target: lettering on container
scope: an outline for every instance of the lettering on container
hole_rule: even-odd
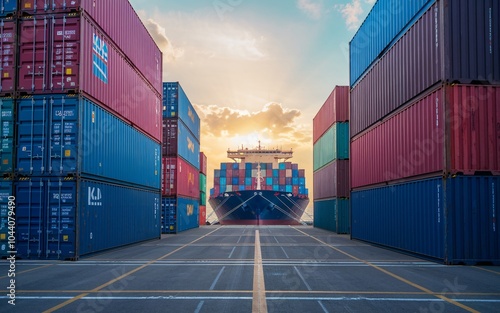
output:
[[[441,199],[441,184],[438,184],[437,187],[437,222],[440,223],[441,209],[440,205]]]
[[[88,187],[88,205],[91,206],[102,206],[102,193],[100,188],[96,187]]]
[[[61,194],[57,193],[53,193],[53,199],[58,200],[72,200],[73,198],[73,194],[71,193],[63,193]]]
[[[93,74],[106,84],[108,83],[108,45],[104,41],[104,40],[94,33],[93,36]]]
[[[188,205],[187,206],[187,216],[192,216],[194,213],[194,205],[190,204]]]
[[[191,119],[194,124],[195,121],[195,117],[193,111],[192,112],[191,107],[189,107],[188,110],[188,115],[190,119]]]
[[[435,109],[436,113],[436,127],[439,127],[439,98],[440,97],[436,96],[436,105]]]
[[[438,17],[439,13],[439,9],[437,8],[435,8],[435,42],[436,48],[440,47],[439,46],[439,19]]]
[[[188,149],[193,153],[194,153],[195,147],[194,143],[192,142],[190,138],[187,138],[188,145]]]

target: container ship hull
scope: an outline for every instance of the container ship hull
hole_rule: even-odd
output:
[[[225,192],[210,198],[209,201],[217,216],[220,224],[225,225],[296,225],[300,224],[301,218],[309,202],[308,196],[298,196],[288,192],[284,192],[268,190],[246,190],[242,191]]]

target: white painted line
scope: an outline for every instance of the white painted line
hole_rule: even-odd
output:
[[[194,312],[195,313],[199,313],[201,310],[203,306],[205,301],[201,301]]]
[[[237,247],[233,247],[232,251],[231,252],[228,257],[229,260],[232,256],[236,248]]]
[[[289,256],[288,255],[282,246],[281,247],[281,248],[284,253],[286,258],[289,259]]]
[[[225,267],[224,265],[216,277],[209,290],[214,290],[215,286],[223,272],[225,268]]]
[[[265,286],[263,270],[262,258],[261,251],[259,230],[255,230],[255,242],[254,265],[253,288],[253,292],[252,313],[267,313],[266,291]]]
[[[306,281],[296,266],[294,266],[294,268],[297,273],[306,287],[307,287],[308,291],[312,291],[312,289]]]

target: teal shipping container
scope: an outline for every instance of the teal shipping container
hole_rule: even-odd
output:
[[[200,139],[200,119],[197,113],[180,84],[177,82],[163,82],[163,118],[179,118],[191,132],[199,143]]]
[[[349,123],[335,123],[331,128],[327,130],[323,136],[317,140],[313,147],[313,169],[315,171],[335,160],[343,160],[349,158]]]
[[[14,123],[14,112],[15,100],[10,97],[0,97],[0,136],[1,140],[0,159],[0,174],[13,173],[14,171],[14,153],[15,149],[14,140],[15,136],[14,131],[15,130]]]
[[[350,230],[349,199],[341,199],[333,198],[331,199],[318,200],[314,201],[314,214],[313,227],[319,228],[342,234],[349,234]]]

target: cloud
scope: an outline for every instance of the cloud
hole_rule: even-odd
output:
[[[322,3],[315,2],[312,0],[298,0],[297,5],[298,8],[300,9],[310,17],[317,20],[321,18],[323,9],[323,7]]]
[[[360,23],[360,15],[364,13],[360,0],[352,0],[352,2],[344,5],[336,5],[337,10],[341,12],[346,22],[346,24],[349,30],[355,30],[359,27]],[[369,3],[373,0],[365,0],[365,2]]]
[[[205,136],[219,138],[224,137],[226,141],[231,138],[239,138],[251,136],[253,138],[266,139],[277,144],[281,144],[286,143],[295,145],[299,143],[308,143],[311,139],[309,132],[305,131],[306,127],[298,124],[297,119],[301,116],[301,112],[296,109],[289,109],[285,108],[279,103],[272,102],[265,105],[260,111],[250,112],[212,105],[207,106],[201,105],[197,105],[197,111],[203,122],[203,131]]]
[[[163,28],[160,24],[156,22],[152,19],[148,19],[145,24],[146,27],[160,49],[162,51],[164,60],[169,63],[174,62],[178,59],[183,57],[184,53],[184,49],[175,48],[169,39],[166,34],[165,28]]]

